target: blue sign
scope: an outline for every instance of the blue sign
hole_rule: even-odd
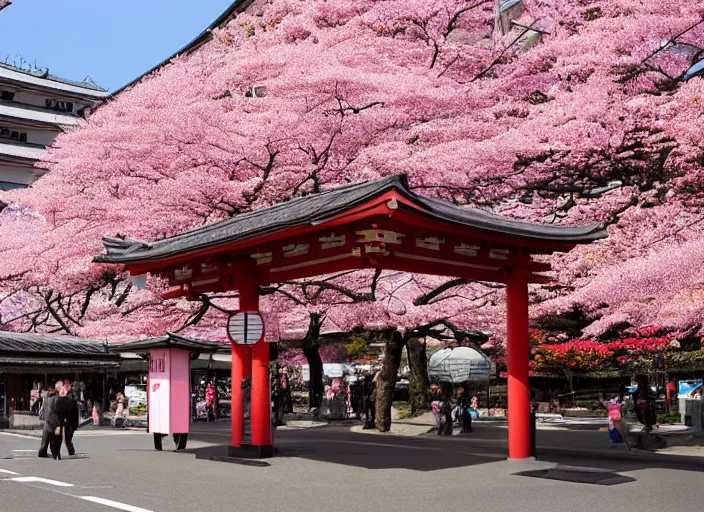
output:
[[[701,379],[699,380],[679,381],[678,386],[678,393],[680,396],[687,395],[691,396],[692,393],[703,386],[704,383]]]

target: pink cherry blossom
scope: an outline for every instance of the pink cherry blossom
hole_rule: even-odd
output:
[[[418,193],[535,222],[571,224],[597,220],[609,223],[610,239],[553,259],[555,285],[530,288],[533,318],[582,308],[593,322],[584,335],[596,335],[622,322],[641,327],[656,324],[683,330],[701,322],[702,280],[702,139],[700,134],[704,80],[680,81],[689,63],[685,49],[704,41],[701,7],[694,1],[522,1],[526,12],[515,22],[541,30],[534,45],[511,44],[524,29],[518,27],[506,36],[494,32],[493,1],[355,0],[275,0],[254,6],[214,34],[214,39],[191,54],[180,56],[99,109],[78,129],[62,133],[42,164],[49,172],[29,189],[2,194],[11,206],[0,215],[1,307],[4,328],[67,332],[101,338],[125,339],[177,329],[194,336],[225,341],[224,318],[237,307],[236,293],[207,301],[159,300],[164,284],[153,278],[140,290],[115,268],[91,263],[104,234],[154,240],[328,187],[405,172]],[[361,272],[300,283],[285,283],[263,294],[262,309],[272,336],[284,339],[291,330],[305,335],[309,312],[321,313],[328,329],[400,327],[407,330],[444,318],[458,327],[490,330],[499,343],[505,336],[504,291],[487,283],[461,283],[427,301],[421,301],[448,278]]]

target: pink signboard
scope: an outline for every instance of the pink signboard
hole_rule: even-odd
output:
[[[150,352],[149,367],[149,388],[148,392],[149,408],[148,416],[149,424],[149,431],[153,433],[170,434],[175,433],[184,434],[189,432],[190,414],[190,354],[188,350],[178,349],[155,349]]]
[[[178,349],[172,349],[170,356],[170,392],[171,396],[170,407],[170,431],[173,433],[179,433],[184,434],[189,432],[190,418],[191,395],[190,388],[190,354],[188,350]]]
[[[149,365],[148,416],[149,428],[150,432],[167,434],[171,433],[170,426],[170,408],[171,404],[170,381],[170,368],[171,350],[152,350],[150,354]]]

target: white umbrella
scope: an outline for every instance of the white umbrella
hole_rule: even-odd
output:
[[[491,362],[486,355],[474,349],[467,347],[459,347],[455,348],[447,348],[434,353],[430,358],[428,365],[429,376],[432,381],[439,382],[453,383],[454,384],[466,382],[485,382],[490,379],[491,371]]]

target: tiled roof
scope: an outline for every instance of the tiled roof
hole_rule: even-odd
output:
[[[44,358],[40,359],[36,357],[25,356],[23,357],[6,357],[0,356],[0,366],[10,366],[19,367],[17,366],[32,367],[48,367],[53,368],[60,367],[65,369],[82,368],[88,368],[89,370],[104,369],[116,369],[121,368],[120,360],[102,360],[96,361],[92,355],[90,360],[65,359],[66,357],[59,359],[50,358],[48,353]]]
[[[38,71],[31,71],[4,63],[0,63],[0,78],[5,78],[39,86],[46,87],[73,93],[82,94],[93,97],[101,98],[105,98],[110,95],[107,90],[91,82],[81,82],[61,78],[51,74],[42,73]]]
[[[172,333],[168,333],[163,336],[116,345],[110,347],[110,352],[119,352],[138,353],[145,350],[165,348],[179,348],[190,349],[196,352],[215,352],[224,348],[229,348],[229,345],[215,342],[196,340]]]
[[[73,336],[49,335],[43,335],[31,333],[22,333],[7,331],[0,331],[0,353],[25,353],[62,356],[70,355],[75,356],[109,356],[106,345],[101,342]]]
[[[320,224],[334,216],[391,191],[396,191],[414,203],[425,215],[443,222],[495,233],[568,244],[588,243],[607,236],[602,224],[594,223],[585,226],[569,227],[526,223],[488,213],[477,209],[460,208],[448,202],[419,196],[410,191],[406,175],[396,175],[375,181],[345,186],[295,199],[240,215],[228,220],[200,227],[173,237],[149,243],[131,240],[105,237],[104,243],[107,254],[97,256],[94,261],[112,263],[131,263],[157,260],[195,250],[243,240],[295,227]]]

